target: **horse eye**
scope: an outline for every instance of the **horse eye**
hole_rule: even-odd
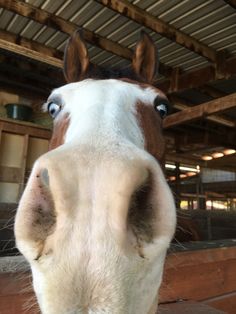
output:
[[[154,107],[156,111],[158,111],[162,119],[166,117],[168,113],[168,105],[167,101],[162,99],[156,98],[154,102]]]
[[[48,111],[52,118],[55,118],[57,116],[61,109],[61,105],[59,105],[53,102],[49,102],[48,107]]]

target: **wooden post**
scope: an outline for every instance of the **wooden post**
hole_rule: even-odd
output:
[[[21,167],[21,174],[19,190],[19,200],[20,198],[22,193],[24,189],[25,181],[25,174],[26,168],[27,154],[28,150],[29,136],[30,135],[26,134],[24,136],[24,142],[23,153]]]
[[[181,201],[180,197],[181,193],[180,188],[181,181],[180,183],[180,165],[179,163],[175,163],[176,168],[175,169],[175,178],[176,176],[175,185],[175,193],[176,195],[175,200],[176,206],[179,210]]]
[[[211,240],[212,238],[212,230],[211,221],[211,217],[209,216],[207,216],[207,228],[208,240]]]

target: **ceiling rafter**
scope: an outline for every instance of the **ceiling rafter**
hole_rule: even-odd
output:
[[[207,120],[212,121],[219,124],[232,128],[235,128],[236,126],[236,125],[235,121],[219,116],[215,115],[211,115],[206,117]],[[174,108],[179,110],[182,111],[189,108],[193,107],[193,104],[191,104],[187,102],[179,97],[171,95],[170,94],[170,99],[173,104],[173,106]],[[223,95],[219,96],[217,97],[223,97],[221,96]]]
[[[79,28],[76,24],[67,21],[58,16],[54,15],[36,7],[27,3],[21,2],[14,0],[0,0],[0,7],[20,15],[31,19],[41,24],[46,25],[56,30],[70,35]],[[91,44],[114,54],[123,58],[130,60],[132,59],[133,54],[132,50],[92,32],[87,29],[83,28],[83,35],[85,40]],[[172,68],[161,63],[159,69],[162,75],[169,77],[172,72]]]
[[[2,30],[0,30],[0,37],[1,39],[14,44],[19,45],[30,50],[36,51],[48,57],[48,56],[53,58],[62,59],[63,55],[64,54],[60,51],[56,49],[49,47],[45,46],[45,45],[35,41],[23,37],[17,34],[17,35],[8,31]]]
[[[34,47],[34,49],[30,48],[27,47],[22,44],[20,44],[0,38],[0,48],[29,58],[35,60],[39,62],[45,63],[52,66],[61,68],[62,66],[62,60],[58,59],[59,58],[51,57],[50,55],[43,53]]]
[[[28,58],[24,58],[20,59],[14,57],[14,54],[1,54],[0,59],[0,69],[10,70],[11,68],[12,72],[20,73],[23,77],[27,77],[30,79],[35,79],[39,82],[45,84],[45,89],[49,88],[50,90],[58,86],[65,84],[65,80],[60,70],[56,68],[47,67],[43,66],[37,62],[30,62]]]
[[[204,84],[212,82],[222,78],[227,79],[236,74],[236,57],[232,57],[225,60],[224,67],[224,74],[220,76],[216,69],[213,65],[209,65],[202,68],[179,74],[174,85],[172,80],[165,80],[157,84],[160,89],[167,93],[170,93],[187,89],[198,87]]]
[[[221,112],[228,109],[236,107],[236,93],[231,94],[199,105],[187,108],[180,112],[175,113],[165,118],[164,123],[163,121],[164,128],[167,128],[175,126],[201,118],[204,118],[210,115]]]
[[[201,85],[199,89],[201,93],[205,94],[211,96],[209,97],[217,98],[221,97],[226,96],[226,93],[225,93],[221,91],[216,88],[209,85]]]
[[[132,20],[149,28],[159,34],[163,36],[200,55],[206,58],[210,61],[217,64],[219,63],[220,54],[213,49],[195,39],[172,26],[160,19],[143,10],[137,6],[132,4],[125,0],[96,0],[96,1],[126,17],[132,19]]]
[[[170,93],[188,88],[197,87],[208,82],[214,81],[219,78],[228,78],[236,73],[236,57],[224,61],[224,73],[219,76],[219,74],[215,66],[210,65],[203,68],[184,73],[181,73],[180,69],[173,68],[160,64],[160,73],[165,76],[169,76],[169,78],[158,84],[158,87],[164,91]],[[61,18],[26,3],[13,0],[0,0],[0,6],[22,16],[30,18],[37,22],[50,26],[59,31],[70,34],[79,27],[78,26]],[[30,42],[23,38],[20,40],[11,41],[9,46],[7,39],[1,39],[1,48],[23,54],[29,57],[42,62],[51,64],[57,67],[61,67],[61,60],[53,57],[54,53],[53,51],[46,52],[46,50],[51,48],[45,47],[44,51],[40,48],[39,50],[39,43]],[[109,46],[111,52],[121,57],[128,59],[132,59],[132,52],[131,50],[95,34],[87,30],[84,30],[85,39],[92,44],[108,51],[107,46]],[[50,58],[46,57],[46,53],[49,54]],[[24,51],[22,52],[22,45]]]

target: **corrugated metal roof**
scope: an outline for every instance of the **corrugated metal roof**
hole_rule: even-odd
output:
[[[191,51],[129,19],[107,8],[93,0],[66,0],[24,0],[26,2],[65,19],[111,40],[117,42],[125,47],[133,48],[139,37],[140,29],[145,29],[152,37],[156,43],[159,49],[160,60],[167,65],[174,67],[179,67],[183,70],[187,71],[204,65],[210,63],[205,58]],[[232,55],[236,55],[236,34],[235,30],[236,18],[236,11],[223,0],[150,0],[129,0],[129,2],[157,17],[212,48],[218,51],[226,49]],[[0,11],[0,29],[16,34],[45,45],[63,51],[68,35],[46,26],[40,24],[29,19],[10,12],[4,9]],[[121,58],[99,48],[94,46],[88,45],[90,54],[92,61],[100,65],[114,67],[120,66],[124,68],[128,64],[127,60]]]

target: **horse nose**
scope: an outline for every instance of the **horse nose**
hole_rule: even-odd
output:
[[[77,218],[80,229],[86,229],[87,224],[93,226],[93,234],[98,238],[103,238],[100,233],[106,233],[106,229],[111,231],[116,243],[124,247],[130,244],[139,247],[141,242],[151,243],[157,237],[165,235],[169,238],[174,229],[174,208],[173,199],[165,180],[160,166],[147,155],[134,154],[128,161],[118,156],[113,159],[103,157],[97,158],[93,155],[92,159],[84,158],[88,155],[82,151],[72,154],[65,149],[52,151],[46,154],[36,162],[20,202],[15,221],[15,232],[18,249],[30,260],[39,258],[45,248],[45,243],[48,237],[58,230],[58,225],[65,222],[70,215]]]
[[[16,242],[19,249],[30,260],[38,258],[44,246],[44,242],[49,235],[53,232],[56,224],[56,215],[53,197],[52,196],[50,187],[51,181],[48,167],[44,166],[44,162],[39,161],[35,164],[19,204],[15,220],[15,232]]]

